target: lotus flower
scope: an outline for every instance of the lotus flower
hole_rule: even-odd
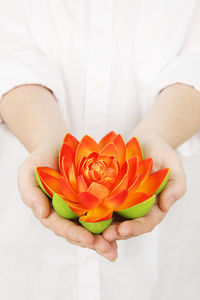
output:
[[[126,218],[131,219],[144,216],[152,207],[155,201],[156,195],[161,192],[168,180],[170,173],[170,168],[165,168],[151,174],[153,161],[152,158],[143,159],[143,155],[142,150],[137,138],[133,137],[126,145],[121,135],[111,131],[101,139],[98,143],[88,135],[85,135],[80,142],[68,132],[65,136],[59,154],[59,172],[47,166],[41,167],[36,167],[35,172],[38,184],[41,188],[52,200],[52,204],[56,212],[61,216],[65,218],[72,219],[79,218],[79,222],[90,231],[94,233],[101,233],[111,224],[113,213],[115,212]]]

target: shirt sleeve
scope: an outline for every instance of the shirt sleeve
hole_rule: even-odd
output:
[[[31,38],[26,21],[26,12],[23,0],[15,1],[6,1],[0,0],[0,76],[0,101],[2,100],[2,96],[7,92],[17,86],[27,84],[39,84],[48,88],[54,95],[63,113],[65,108],[64,103],[64,92],[61,78],[56,63],[47,55],[34,42]],[[0,116],[0,127],[5,125],[2,118]]]
[[[200,92],[200,4],[199,2],[195,8],[195,13],[191,22],[190,28],[185,38],[182,48],[177,56],[168,64],[161,71],[157,76],[152,84],[150,93],[151,95],[151,99],[155,99],[159,92],[166,87],[172,84],[177,83],[183,83],[189,85],[193,87]],[[184,156],[190,156],[199,152],[200,152],[200,130],[193,135],[193,136],[178,147],[177,146],[177,151]],[[152,106],[154,100],[152,100],[151,103]],[[178,17],[177,20],[178,23]]]

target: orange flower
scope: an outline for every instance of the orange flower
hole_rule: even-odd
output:
[[[89,136],[85,135],[80,142],[73,136],[68,133],[65,135],[59,155],[59,165],[60,173],[53,169],[48,167],[36,167],[36,177],[39,185],[42,189],[52,200],[52,204],[57,213],[61,216],[70,219],[79,218],[80,223],[94,233],[101,233],[111,224],[114,211],[126,218],[134,218],[143,216],[150,210],[154,203],[156,195],[163,189],[167,182],[170,174],[170,169],[166,168],[151,174],[152,166],[152,158],[143,159],[142,149],[136,137],[134,137],[125,145],[124,141],[121,135],[111,131],[101,139],[99,144]]]

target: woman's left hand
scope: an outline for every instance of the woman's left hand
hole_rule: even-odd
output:
[[[115,222],[110,226],[103,232],[103,237],[109,241],[124,239],[128,239],[135,236],[141,235],[145,233],[150,232],[161,222],[173,204],[185,194],[186,190],[186,178],[181,159],[177,154],[164,139],[157,134],[153,133],[154,134],[147,134],[144,138],[144,135],[140,137],[138,134],[134,135],[138,138],[143,150],[144,159],[150,157],[153,159],[153,166],[152,171],[153,173],[163,168],[170,168],[171,170],[170,177],[167,184],[163,190],[159,195],[158,198],[150,211],[143,217],[131,220],[127,220],[122,222]]]

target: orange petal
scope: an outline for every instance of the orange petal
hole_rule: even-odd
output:
[[[112,217],[113,211],[106,216],[100,219],[98,219],[98,223],[99,222],[111,219]]]
[[[110,132],[103,137],[99,142],[99,150],[103,149],[104,147],[115,139],[116,135],[117,134],[113,131]]]
[[[70,201],[74,202],[78,202],[77,194],[75,192],[72,188],[67,178],[61,177],[60,180],[60,184],[61,192],[65,197],[67,199]]]
[[[117,149],[118,153],[118,160],[121,166],[123,164],[126,157],[126,149],[124,141],[121,135],[119,134],[118,134],[113,141],[113,142],[115,145]]]
[[[87,190],[87,185],[84,179],[83,175],[79,175],[78,177],[77,175],[77,185],[79,193],[82,192],[88,191]]]
[[[69,205],[68,205],[72,211],[74,211],[77,215],[81,216],[85,214],[87,211],[87,210],[77,208],[73,207],[72,207]]]
[[[86,156],[86,157],[92,152],[94,151],[91,151],[88,145],[83,142],[80,142],[76,150],[75,155],[75,165],[76,169],[79,163],[82,158],[82,157]]]
[[[98,196],[98,199],[102,200],[107,197],[108,197],[109,193],[110,192],[108,188],[103,185],[96,182],[92,182],[89,187],[87,191],[96,196],[97,198]]]
[[[81,140],[80,143],[82,142],[87,145],[91,152],[98,152],[98,145],[95,140],[90,137],[91,136],[85,135],[84,136]]]
[[[70,201],[64,198],[63,200],[65,201],[72,211],[73,211],[78,215],[80,216],[85,214],[87,211],[88,210],[83,209],[81,205],[79,205],[81,204],[77,202],[75,203]]]
[[[113,158],[110,164],[110,167],[114,169],[116,174],[117,175],[118,175],[120,168],[119,162],[118,162],[116,158]]]
[[[137,190],[137,192],[142,192],[150,196],[151,195],[155,193],[156,191],[160,186],[165,179],[167,174],[168,174],[169,169],[167,167],[156,172],[151,175],[141,184]]]
[[[76,192],[78,191],[77,187],[76,176],[74,164],[73,163],[69,169],[68,174],[69,183],[70,183],[72,187],[75,191]]]
[[[83,156],[79,162],[77,170],[78,174],[80,174],[82,170],[82,166],[86,163],[86,158],[84,155],[84,158]]]
[[[99,155],[98,157],[98,161],[101,161],[105,163],[106,165],[106,167],[108,167],[112,161],[112,158],[110,156],[106,155]]]
[[[128,191],[126,190],[124,190],[119,193],[111,196],[111,197],[105,199],[101,202],[101,206],[102,205],[108,208],[113,209],[114,209],[119,206],[122,205],[122,204],[125,200],[128,194]]]
[[[101,150],[100,151],[99,153],[102,155],[103,154],[109,156],[113,156],[117,158],[118,161],[118,155],[119,157],[118,151],[116,147],[113,143],[110,143],[108,144]]]
[[[87,158],[89,159],[91,158],[98,159],[96,158],[100,155],[96,152],[91,152],[88,156]]]
[[[96,181],[96,179],[95,175],[94,170],[89,170],[89,175],[91,182],[94,181]]]
[[[37,167],[37,172],[40,179],[43,185],[43,186],[49,195],[52,197],[54,192],[60,195],[61,194],[60,183],[61,174],[59,173],[55,170],[51,168],[47,167]]]
[[[137,155],[140,162],[143,158],[142,150],[140,145],[139,142],[136,137],[133,137],[126,145],[126,159],[128,159],[136,155],[136,157]]]
[[[132,185],[128,188],[129,194],[133,194],[138,188],[139,187],[142,180],[142,176],[140,173],[135,179]]]
[[[84,170],[83,174],[85,181],[88,187],[91,183],[91,181],[89,173],[89,169],[87,166]]]
[[[106,178],[100,180],[97,182],[103,185],[109,189],[110,191],[113,187],[113,185],[115,181],[115,178],[106,177]]]
[[[121,168],[120,173],[119,171],[119,175],[111,192],[111,194],[117,193],[123,190],[124,189],[126,189],[128,184],[128,165],[127,161],[125,161]]]
[[[116,178],[117,176],[114,169],[113,168],[110,168],[106,169],[106,170],[102,176],[101,178],[103,179],[107,177]]]
[[[153,161],[152,158],[147,158],[147,159],[140,161],[139,164],[137,172],[136,176],[137,175],[141,174],[142,176],[142,181],[147,179],[149,176],[152,170]]]
[[[69,146],[75,151],[79,143],[79,142],[74,136],[69,133],[67,133],[64,138],[63,143],[65,143]]]
[[[127,185],[128,189],[134,182],[136,178],[136,174],[138,167],[139,163],[138,161],[138,157],[136,156],[131,157],[133,158],[128,159],[128,186]]]
[[[79,201],[82,207],[83,208],[89,210],[89,209],[93,209],[97,207],[100,201],[101,200],[97,198],[97,197],[92,194],[88,192],[81,192],[79,195]]]
[[[64,175],[64,172],[67,173],[67,171],[71,165],[74,161],[75,153],[74,149],[71,148],[68,144],[64,143],[61,148],[59,154],[59,167],[62,175]],[[64,164],[63,161],[63,157],[65,157]]]
[[[91,210],[88,211],[87,215],[83,216],[80,217],[80,220],[88,222],[97,222],[105,218],[107,219],[110,214],[112,214],[113,210],[105,207],[101,205],[98,205],[95,209]]]
[[[150,197],[144,193],[139,192],[135,192],[131,197],[128,193],[128,195],[126,199],[123,204],[116,208],[115,211],[117,211],[129,208],[142,202],[148,199]]]

